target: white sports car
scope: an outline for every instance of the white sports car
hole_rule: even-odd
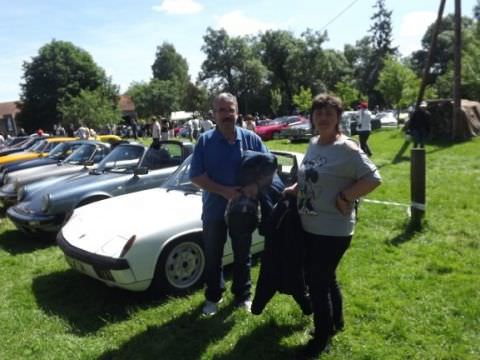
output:
[[[120,196],[86,205],[75,210],[72,216],[59,233],[57,237],[57,241],[71,267],[108,285],[135,291],[141,291],[152,287],[158,291],[177,292],[196,286],[201,280],[205,265],[205,260],[201,242],[202,228],[201,215],[202,209],[201,190],[190,182],[188,175],[191,157],[189,157],[167,181],[160,187]],[[303,154],[287,152],[273,152],[277,155],[280,177],[288,184],[295,180],[298,166],[303,158]],[[252,244],[252,254],[263,250],[263,238],[255,231]],[[224,253],[224,265],[232,263],[233,259],[230,241],[227,241]]]

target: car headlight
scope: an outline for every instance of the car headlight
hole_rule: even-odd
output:
[[[50,194],[45,194],[42,199],[42,203],[41,210],[44,212],[46,212],[48,209],[50,205]]]
[[[14,191],[17,192],[18,192],[21,186],[20,182],[18,179],[14,181]]]
[[[19,188],[17,192],[17,201],[19,202],[23,200],[25,196],[25,187],[23,186]]]

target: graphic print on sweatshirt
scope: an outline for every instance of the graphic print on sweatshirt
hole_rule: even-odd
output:
[[[305,161],[303,164],[304,170],[304,179],[300,184],[298,204],[298,210],[299,214],[308,215],[318,215],[313,206],[313,202],[316,197],[314,186],[318,180],[318,169],[323,166],[327,163],[327,159],[323,157],[319,157],[314,159]],[[317,187],[317,192],[319,192],[318,196],[322,190]]]

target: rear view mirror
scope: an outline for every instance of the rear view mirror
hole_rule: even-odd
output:
[[[134,175],[144,175],[148,173],[148,168],[146,167],[139,167],[134,169]]]

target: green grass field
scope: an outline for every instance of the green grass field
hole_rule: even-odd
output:
[[[339,277],[344,292],[346,329],[334,339],[332,350],[321,359],[445,359],[480,359],[480,266],[478,224],[480,209],[480,138],[462,143],[437,143],[427,145],[427,210],[423,230],[417,233],[408,228],[407,208],[362,202],[360,210],[358,227],[352,245],[340,264]],[[107,287],[68,268],[60,250],[54,245],[31,240],[16,230],[8,220],[2,218],[0,227],[0,359],[292,359],[295,350],[309,338],[305,330],[312,326],[311,319],[302,315],[294,301],[286,295],[276,295],[260,317],[233,309],[232,298],[228,293],[218,315],[207,318],[201,316],[203,294],[200,290],[184,297],[156,298],[144,293],[132,293]],[[370,140],[374,161],[380,168],[384,183],[367,198],[408,204],[410,199],[409,187],[410,149],[405,149],[400,130],[376,131]],[[267,143],[270,148],[304,151],[306,144],[290,144],[280,140]],[[259,266],[258,262],[252,271],[256,280]]]

